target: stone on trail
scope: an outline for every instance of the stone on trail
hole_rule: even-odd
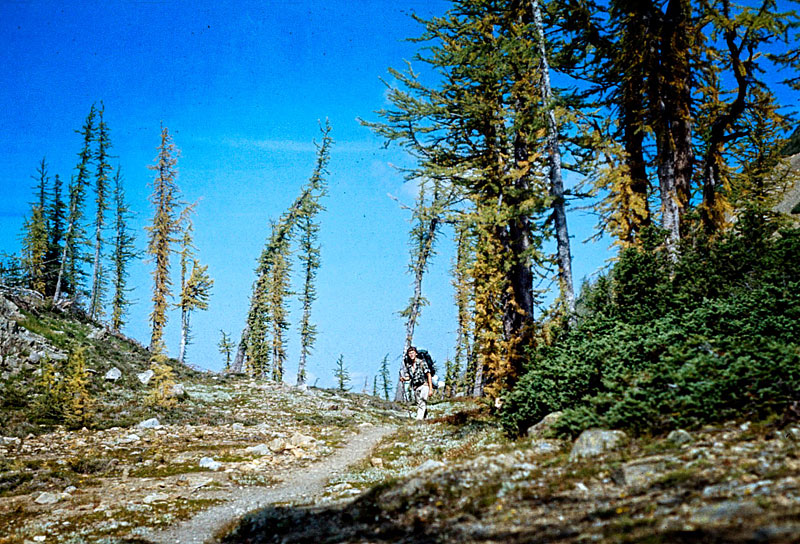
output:
[[[624,432],[616,430],[609,430],[591,429],[583,432],[576,440],[569,456],[569,460],[573,461],[585,458],[596,457],[612,450],[620,446],[627,441],[628,437]]]
[[[121,370],[115,367],[108,370],[104,377],[105,380],[115,382],[121,378],[122,374]]]
[[[149,428],[153,429],[161,427],[160,421],[156,418],[150,418],[139,423],[136,427],[143,428]]]

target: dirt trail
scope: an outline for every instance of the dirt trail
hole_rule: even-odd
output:
[[[294,501],[311,502],[315,496],[321,495],[328,480],[342,471],[352,464],[365,458],[380,439],[394,430],[392,426],[364,427],[359,434],[353,437],[340,449],[329,457],[292,476],[284,482],[273,488],[249,488],[237,490],[235,498],[223,504],[211,508],[200,513],[191,519],[180,523],[161,532],[144,535],[147,539],[160,544],[203,544],[210,541],[220,529],[240,518],[250,511],[277,503]]]

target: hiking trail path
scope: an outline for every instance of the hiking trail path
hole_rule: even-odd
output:
[[[364,459],[383,437],[397,429],[394,425],[362,427],[359,433],[348,440],[345,445],[328,457],[296,474],[292,475],[283,482],[271,488],[250,487],[236,490],[229,501],[203,511],[191,518],[159,532],[150,531],[142,537],[159,544],[204,544],[208,542],[215,542],[214,538],[220,530],[227,526],[233,528],[233,523],[251,511],[279,503],[299,501],[304,502],[314,502],[317,497],[322,494],[328,481],[355,463]]]

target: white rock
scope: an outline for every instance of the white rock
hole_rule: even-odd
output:
[[[68,486],[64,491],[63,493],[67,494],[71,494],[78,490],[77,489],[75,486]]]
[[[130,434],[118,440],[119,445],[120,444],[129,444],[140,441],[141,439],[140,435],[134,434]]]
[[[583,432],[574,443],[569,458],[572,461],[583,458],[595,457],[619,447],[623,443],[627,441],[627,436],[624,432],[616,430],[609,430],[591,429]]]
[[[184,384],[174,384],[171,389],[171,394],[176,397],[180,397],[184,395],[185,393],[185,389],[183,385]]]
[[[137,377],[139,380],[143,385],[147,385],[154,375],[154,371],[152,370],[147,370],[147,371],[140,373],[137,374]]]
[[[202,457],[199,462],[199,466],[202,468],[206,468],[213,471],[216,471],[222,468],[222,463],[216,461],[209,457]]]
[[[255,455],[264,456],[273,453],[268,444],[260,444],[258,445],[249,447],[245,449],[245,452]]]
[[[41,505],[47,505],[54,504],[60,501],[61,497],[59,495],[47,492],[43,492],[36,498],[34,502]]]
[[[145,497],[142,501],[145,504],[151,504],[155,502],[161,502],[165,501],[169,499],[169,495],[162,493],[154,493]]]
[[[233,423],[231,427],[232,429],[233,430],[242,430],[246,427],[241,423],[237,422],[238,423]]]
[[[115,367],[108,370],[104,377],[105,380],[115,382],[121,378],[122,374],[121,370]]]
[[[382,468],[384,467],[383,458],[374,457],[370,459],[370,463],[373,467],[378,468]]]
[[[290,438],[289,443],[294,446],[302,446],[307,445],[313,442],[314,438],[300,433],[296,433]]]
[[[139,423],[136,427],[143,428],[158,428],[162,426],[157,418],[150,418]]]
[[[42,542],[46,541],[46,536],[44,535],[38,535],[33,537],[33,541],[36,542]]]

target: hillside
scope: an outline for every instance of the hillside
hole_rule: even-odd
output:
[[[224,542],[794,542],[800,534],[800,414],[789,412],[783,420],[769,423],[738,421],[660,436],[629,437],[618,431],[588,432],[574,441],[552,437],[549,428],[558,416],[552,415],[517,440],[508,439],[486,405],[476,401],[434,399],[431,419],[420,425],[409,418],[410,409],[367,396],[313,388],[306,390],[239,377],[226,377],[184,369],[177,374],[184,390],[175,409],[151,409],[141,401],[148,388],[135,376],[147,367],[147,350],[113,334],[100,340],[95,326],[14,297],[4,300],[3,429],[0,447],[0,538],[2,544],[42,542],[186,542],[205,531]],[[94,372],[90,388],[101,406],[92,429],[68,429],[61,425],[24,423],[24,396],[32,394],[37,352],[57,359],[81,343]],[[120,368],[122,376],[114,382],[104,378],[110,368]]]

